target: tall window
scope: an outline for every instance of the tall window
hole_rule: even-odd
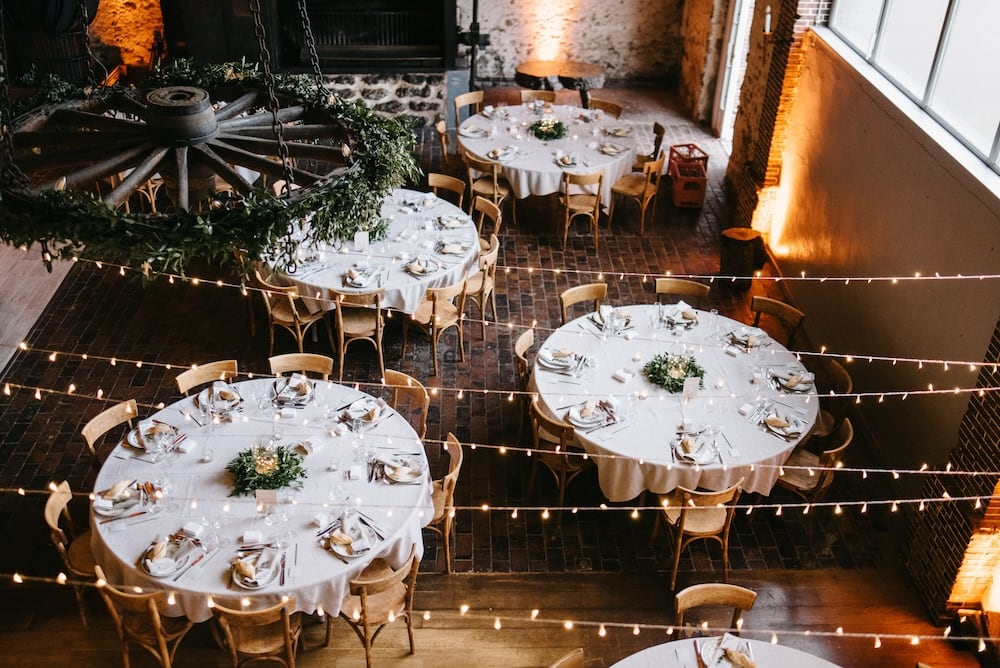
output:
[[[995,27],[1000,24],[1000,1],[990,0],[835,0],[829,23],[830,27],[870,63],[996,170],[1000,172],[1000,80],[995,71]]]

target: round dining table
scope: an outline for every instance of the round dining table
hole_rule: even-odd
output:
[[[129,485],[134,505],[126,505],[121,512],[91,506],[92,548],[109,581],[121,586],[167,591],[169,606],[161,613],[200,622],[211,618],[210,600],[238,608],[246,597],[257,607],[276,604],[287,596],[295,596],[297,611],[337,614],[351,581],[377,556],[396,567],[405,562],[412,550],[422,554],[421,528],[433,518],[430,481],[422,443],[407,420],[382,402],[355,389],[325,381],[315,381],[308,396],[274,407],[276,380],[270,378],[240,382],[227,387],[238,396],[226,411],[209,418],[198,409],[206,396],[204,392],[171,404],[140,423],[112,452],[95,479],[95,506],[114,485]],[[234,477],[226,468],[242,451],[267,443],[286,447],[302,456],[306,475],[300,488],[288,487],[258,496],[233,496]],[[135,447],[136,432],[156,426],[173,434],[176,447],[164,456]],[[370,476],[369,459],[403,458],[414,475],[391,485],[384,476]],[[247,588],[233,572],[236,558],[269,560],[269,574]],[[152,567],[150,549],[169,538],[175,543],[176,568],[161,573]],[[339,531],[365,531],[359,552],[328,544],[335,528]],[[338,417],[379,405],[378,417],[364,426],[359,418],[341,424]],[[148,495],[136,491],[161,490]]]
[[[502,173],[511,185],[515,198],[522,199],[532,195],[543,196],[560,191],[564,170],[576,174],[603,172],[602,206],[606,208],[611,199],[611,188],[621,176],[630,173],[635,157],[635,135],[631,126],[604,114],[602,110],[589,110],[567,105],[542,105],[527,103],[521,105],[488,109],[467,119],[458,129],[457,140],[461,151],[466,151],[483,160],[499,161],[502,165]],[[548,119],[563,123],[568,128],[565,137],[553,140],[542,140],[535,137],[530,128],[534,123]]]
[[[649,305],[622,306],[613,311],[629,323],[621,332],[609,333],[601,324],[600,314],[586,314],[556,329],[540,347],[533,366],[532,383],[547,413],[575,424],[575,440],[596,462],[601,490],[610,501],[632,500],[645,490],[664,495],[676,488],[722,490],[742,480],[742,490],[768,494],[778,478],[780,466],[807,435],[817,418],[818,402],[812,379],[794,355],[761,331],[722,316],[679,305]],[[689,381],[686,391],[671,392],[650,381],[643,373],[644,366],[660,354],[690,358],[704,370],[704,379]],[[793,391],[780,385],[781,379],[802,378]],[[696,314],[696,319],[686,320],[680,313]],[[770,427],[782,419],[788,427]]]
[[[412,314],[424,298],[427,289],[452,285],[477,269],[480,248],[477,229],[470,216],[452,203],[433,194],[405,189],[396,189],[383,203],[381,214],[388,223],[388,234],[384,240],[369,240],[358,245],[352,238],[333,246],[324,244],[319,247],[303,245],[298,251],[298,262],[291,273],[286,266],[277,268],[287,284],[296,285],[307,308],[313,313],[334,308],[334,291],[356,293],[385,289],[381,307]],[[434,269],[414,272],[408,266],[417,258],[424,261],[422,268],[430,261]]]
[[[611,668],[702,668],[708,664],[713,668],[731,668],[734,664],[724,658],[719,659],[713,651],[714,644],[719,642],[720,638],[687,638],[650,647],[628,656],[613,664]],[[752,639],[738,638],[738,645],[759,667],[795,666],[795,668],[838,668],[836,664],[806,652],[781,645]],[[699,662],[697,653],[710,659],[716,658],[713,662]]]

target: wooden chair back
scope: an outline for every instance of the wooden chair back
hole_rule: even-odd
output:
[[[167,593],[157,590],[144,593],[136,593],[123,591],[110,584],[100,566],[95,566],[97,589],[111,616],[121,641],[124,666],[129,666],[129,645],[134,643],[144,648],[156,657],[163,668],[171,668],[179,642],[194,625],[185,618],[162,618],[158,609],[167,606]]]
[[[68,553],[73,530],[72,525],[72,519],[69,512],[68,505],[72,498],[71,488],[67,480],[57,484],[48,496],[44,509],[44,518],[49,529],[51,539],[66,566],[70,565]],[[61,521],[65,521],[67,529],[62,528]]]
[[[176,382],[179,392],[187,396],[191,389],[200,385],[218,380],[230,381],[238,376],[238,360],[221,360],[195,366],[179,374],[176,378]]]
[[[333,371],[334,359],[328,356],[311,353],[289,353],[270,357],[269,362],[271,374],[279,376],[288,373],[300,372],[304,374],[313,373],[318,375],[324,380],[328,380]]]
[[[481,113],[484,96],[484,91],[472,91],[455,96],[453,101],[455,113],[456,126],[462,121],[462,110],[468,106],[472,107],[470,115]]]
[[[549,451],[558,453],[565,457],[565,453],[574,440],[575,432],[574,426],[557,418],[551,417],[540,407],[537,396],[532,402],[529,408],[529,413],[532,423],[534,448],[538,451]],[[554,441],[547,440],[540,437],[542,431],[558,439]]]
[[[111,406],[89,420],[80,431],[87,445],[94,462],[98,464],[103,462],[97,450],[97,442],[108,432],[119,425],[126,424],[130,430],[133,426],[132,420],[137,417],[137,404],[134,398]]]
[[[449,466],[447,474],[437,481],[444,496],[444,502],[440,511],[436,507],[435,522],[447,515],[453,515],[455,506],[454,495],[464,458],[464,452],[461,444],[453,433],[448,432],[445,446],[449,455]]]
[[[561,186],[560,199],[564,209],[564,226],[563,247],[565,248],[568,238],[568,233],[571,223],[576,217],[583,216],[587,218],[595,241],[595,248],[599,247],[598,234],[598,223],[601,211],[601,197],[604,176],[603,172],[580,174],[564,172]]]
[[[602,99],[591,97],[589,103],[589,108],[594,109],[600,109],[609,115],[617,119],[622,115],[623,107],[617,103]]]
[[[426,433],[426,423],[429,410],[430,396],[424,385],[412,376],[396,370],[388,369],[384,371],[383,382],[384,386],[391,389],[389,404],[398,411],[404,403],[417,410],[418,420],[414,426],[419,438],[423,439]]]
[[[754,314],[753,325],[759,327],[762,315],[768,315],[777,319],[788,330],[786,345],[791,345],[794,338],[800,328],[805,316],[804,312],[784,302],[774,299],[758,295],[751,298],[751,310]]]
[[[607,296],[607,284],[602,282],[596,282],[572,287],[565,290],[560,294],[560,302],[561,308],[562,324],[566,324],[569,320],[569,307],[580,302],[593,301],[593,311],[595,312],[599,310],[601,303]]]
[[[555,103],[556,99],[556,95],[555,91],[522,89],[520,92],[520,99],[522,103],[537,101],[552,103]]]
[[[693,280],[673,278],[657,278],[655,282],[655,291],[656,295],[669,295],[690,297],[700,299],[709,296],[711,286]]]
[[[384,374],[383,332],[384,328],[384,319],[381,308],[381,302],[384,297],[384,288],[372,292],[360,293],[350,293],[333,291],[339,360],[339,379],[343,379],[344,362],[347,346],[356,341],[368,341],[374,346],[379,357],[380,373]]]
[[[516,359],[518,379],[518,386],[520,390],[526,391],[528,387],[532,366],[528,356],[528,352],[534,344],[534,329],[527,329],[521,333],[515,341],[514,347],[514,351]]]
[[[831,438],[834,445],[829,449],[823,451],[820,455],[816,473],[816,484],[813,488],[809,498],[813,502],[819,501],[829,489],[833,482],[836,471],[842,464],[840,459],[845,450],[850,446],[854,437],[854,429],[850,418],[844,418]]]
[[[295,605],[295,597],[291,596],[274,606],[256,610],[245,610],[228,608],[217,603],[212,607],[212,614],[222,631],[225,644],[234,668],[238,668],[241,662],[240,657],[245,657],[243,663],[261,660],[277,661],[288,668],[295,668],[295,653],[300,633],[300,626],[293,618],[291,612]]]
[[[731,633],[738,635],[742,625],[742,613],[752,608],[757,596],[756,591],[736,585],[721,583],[706,583],[690,586],[675,593],[676,625],[684,632],[693,630],[698,624],[688,622],[687,613],[697,608],[717,607],[734,608],[729,628]]]
[[[486,198],[477,195],[474,199],[473,204],[473,218],[476,224],[478,233],[482,238],[485,228],[487,234],[491,234],[499,237],[500,230],[502,226],[502,212],[498,205]],[[489,223],[488,228],[485,223]]]
[[[427,175],[428,181],[428,185],[437,197],[442,197],[442,190],[453,195],[445,198],[456,206],[461,209],[464,199],[466,184],[460,179],[449,175],[432,172]]]
[[[494,204],[499,205],[507,193],[506,186],[501,176],[502,166],[499,162],[479,159],[467,152],[462,156],[465,162],[470,193],[474,204],[478,193],[486,194]]]
[[[435,124],[435,128],[439,143],[442,155],[442,165],[447,168],[451,167],[457,157],[450,151],[451,140],[449,135],[446,121],[442,119]]]

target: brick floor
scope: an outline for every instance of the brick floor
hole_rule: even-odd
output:
[[[44,495],[14,495],[9,488],[41,490],[52,480],[67,479],[75,490],[90,490],[95,473],[78,429],[107,404],[95,398],[98,389],[115,402],[130,398],[148,404],[175,399],[175,372],[148,363],[183,365],[223,358],[238,358],[242,371],[267,372],[266,323],[257,304],[257,337],[250,337],[246,301],[236,290],[159,281],[145,285],[85,262],[74,267],[29,337],[31,351],[18,353],[5,370],[4,381],[61,390],[75,383],[77,397],[44,393],[39,401],[23,390],[0,396],[0,484],[9,491],[0,495],[0,522],[5,538],[0,545],[0,572],[55,573],[59,563],[44,531],[41,513]],[[666,144],[695,142],[710,154],[708,195],[703,209],[675,209],[665,188],[645,237],[638,237],[637,209],[626,207],[612,229],[602,223],[599,253],[581,225],[571,233],[566,250],[561,249],[556,225],[559,215],[554,198],[534,198],[520,205],[516,227],[506,212],[496,292],[500,325],[488,327],[482,339],[477,325],[466,328],[466,362],[456,360],[454,334],[443,337],[441,374],[432,377],[429,345],[417,335],[401,359],[400,318],[392,321],[385,335],[386,363],[441,389],[433,396],[428,425],[428,452],[437,473],[446,465],[437,442],[453,431],[463,443],[514,444],[518,422],[517,407],[504,394],[515,387],[512,343],[522,327],[536,321],[540,330],[559,325],[558,292],[573,284],[593,280],[593,272],[604,272],[610,282],[610,303],[647,302],[652,298],[652,282],[636,277],[616,278],[615,273],[717,273],[719,232],[732,217],[722,181],[726,157],[717,139],[682,119],[668,98],[618,91],[641,141],[651,146],[651,119],[667,120]],[[590,510],[544,522],[537,512],[508,513],[463,510],[457,515],[455,565],[457,571],[533,572],[669,570],[671,553],[662,537],[650,548],[651,512],[633,521],[626,512]],[[732,534],[732,569],[861,567],[885,559],[892,537],[882,516],[819,516],[813,542],[808,541],[801,515],[758,512],[737,517]],[[468,453],[455,498],[461,506],[522,506],[556,502],[552,478],[541,476],[537,495],[525,489],[529,467],[524,456],[483,447]],[[718,548],[696,545],[681,558],[682,577],[716,578],[722,566]],[[732,292],[722,283],[714,285],[709,304],[725,315],[747,321],[749,295],[765,289],[755,285],[750,293]],[[593,471],[578,478],[570,488],[567,503],[593,507],[603,501]],[[348,358],[344,381],[376,380],[374,355],[360,346]],[[439,168],[441,155],[432,129],[419,134],[420,161],[427,172]],[[443,570],[443,551],[437,538],[428,532],[422,570]],[[856,482],[838,479],[831,498],[848,498],[857,493]],[[50,362],[48,350],[88,354],[88,361],[60,355]],[[291,351],[294,342],[278,333],[277,351]],[[323,335],[307,349],[329,354]],[[107,362],[110,357],[146,361],[146,365]],[[524,271],[524,267],[563,269],[562,273]],[[192,275],[215,276],[219,271],[204,267]],[[86,518],[86,504],[79,498],[77,517]]]

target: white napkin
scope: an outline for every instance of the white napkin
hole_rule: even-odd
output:
[[[357,480],[364,479],[364,467],[360,464],[354,464],[348,469],[347,474],[348,479],[353,480]]]
[[[261,531],[257,530],[246,530],[243,535],[243,544],[253,544],[261,542],[263,537]]]
[[[357,515],[346,511],[341,518],[341,531],[352,538],[351,547],[354,552],[359,552],[370,547],[368,534]]]
[[[205,527],[200,522],[188,521],[183,524],[182,528],[182,532],[186,535],[193,538],[199,538],[203,532]]]
[[[635,373],[623,368],[617,370],[612,377],[616,380],[620,382],[625,383],[629,381],[634,377]]]
[[[330,522],[327,514],[323,513],[317,513],[313,518],[313,525],[319,528],[324,528],[328,526]]]

